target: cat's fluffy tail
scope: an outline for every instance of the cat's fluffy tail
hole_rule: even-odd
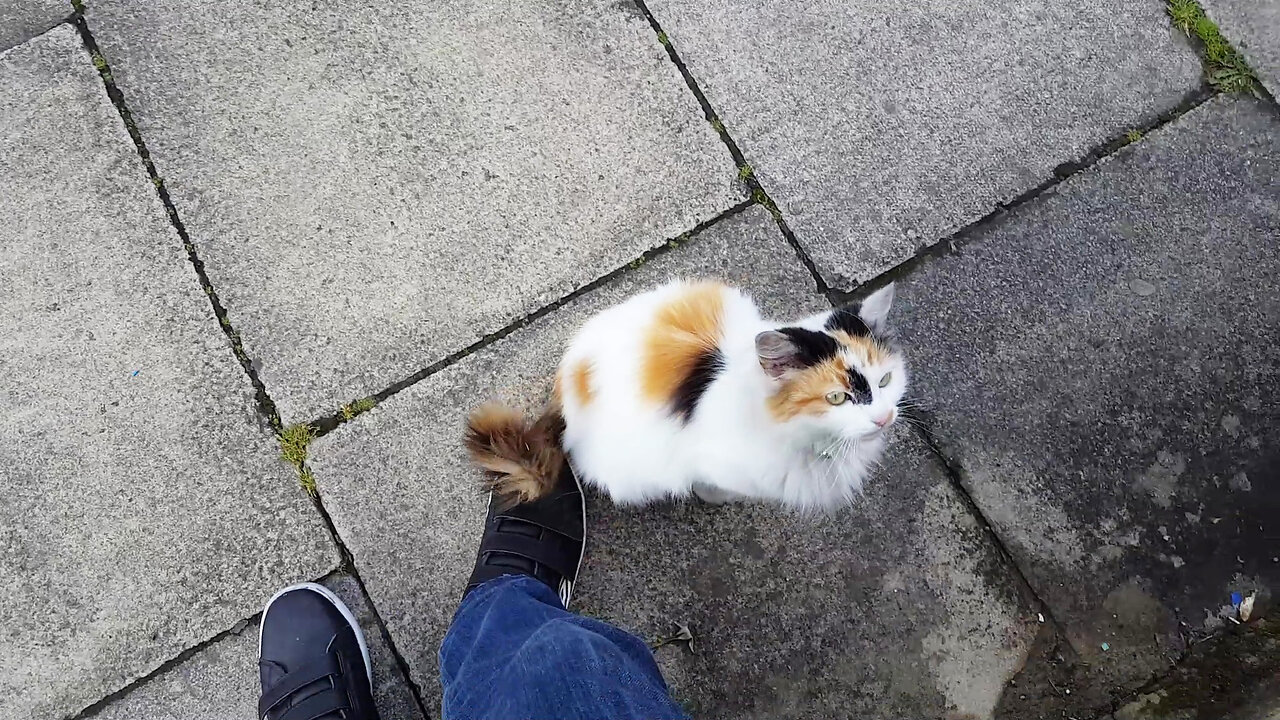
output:
[[[564,428],[564,419],[558,407],[550,407],[532,424],[520,413],[505,406],[490,404],[476,409],[468,418],[465,445],[473,460],[484,472],[486,489],[492,491],[504,507],[539,499],[555,487],[565,462],[561,441]]]

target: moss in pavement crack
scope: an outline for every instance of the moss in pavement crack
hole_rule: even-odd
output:
[[[1190,37],[1194,35],[1198,41],[1204,57],[1208,81],[1217,91],[1231,93],[1248,93],[1261,97],[1260,89],[1256,76],[1243,57],[1221,34],[1216,24],[1208,18],[1196,0],[1167,0],[1167,11],[1175,27]]]
[[[341,413],[344,421],[348,421],[361,414],[371,409],[376,405],[376,401],[370,397],[364,397],[342,406]]]
[[[316,431],[314,427],[305,423],[300,423],[284,428],[279,435],[282,459],[294,466],[297,472],[301,486],[312,496],[316,495],[316,486],[314,477],[310,469],[306,466],[309,444],[316,436]]]

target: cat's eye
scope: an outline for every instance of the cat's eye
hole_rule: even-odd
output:
[[[848,393],[841,391],[832,391],[825,396],[826,401],[832,405],[841,405],[849,399]]]
[[[890,383],[892,379],[892,373],[886,373],[880,380],[878,385],[881,389],[885,387]]]

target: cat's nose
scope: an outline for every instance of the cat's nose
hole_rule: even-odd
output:
[[[894,411],[891,409],[882,416],[878,418],[874,418],[873,421],[877,427],[884,428],[894,420]]]

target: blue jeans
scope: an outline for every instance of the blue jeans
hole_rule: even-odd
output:
[[[442,717],[446,720],[685,720],[689,718],[673,700],[648,647],[642,640],[608,624],[568,612],[551,589],[530,576],[508,575],[490,581],[472,591],[460,605],[439,652],[443,690]]]

